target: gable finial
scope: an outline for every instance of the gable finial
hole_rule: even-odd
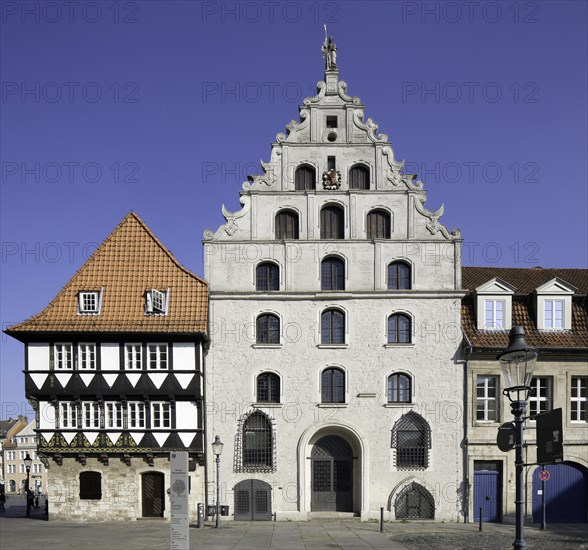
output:
[[[337,58],[337,49],[332,36],[327,36],[327,27],[325,22],[324,26],[325,34],[325,39],[322,48],[323,58],[324,56],[326,64],[325,66],[326,70],[337,70],[336,56]]]

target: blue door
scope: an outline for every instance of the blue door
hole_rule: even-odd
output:
[[[475,461],[474,466],[474,520],[479,522],[480,516],[480,508],[482,511],[482,522],[500,522],[501,502],[501,463],[496,461]]]
[[[550,479],[544,482],[544,486],[546,510],[546,523],[581,523],[587,521],[587,511],[588,475],[586,469],[576,463],[566,463],[544,466],[550,475]],[[537,468],[533,474],[533,522],[541,522],[541,495],[537,493],[542,489],[539,474],[542,468]]]

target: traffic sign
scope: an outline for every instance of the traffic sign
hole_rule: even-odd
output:
[[[507,422],[500,426],[497,437],[497,444],[500,450],[506,452],[511,450],[515,448],[516,438],[515,425],[511,422]]]
[[[539,474],[539,479],[542,481],[546,481],[550,479],[550,472],[547,470],[541,470]]]

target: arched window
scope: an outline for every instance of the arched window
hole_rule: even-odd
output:
[[[413,482],[402,489],[395,501],[395,515],[396,519],[434,519],[435,506],[433,497],[429,491],[417,483]]]
[[[278,316],[271,314],[263,314],[258,316],[256,324],[256,342],[259,344],[280,344],[280,322]]]
[[[349,189],[370,189],[369,170],[366,166],[362,165],[355,165],[350,169],[349,174]]]
[[[345,372],[338,368],[327,368],[322,372],[321,379],[321,401],[324,403],[345,403]]]
[[[279,268],[274,262],[265,262],[258,265],[256,269],[256,291],[272,291],[279,290]]]
[[[246,418],[243,424],[242,443],[242,463],[243,467],[246,471],[257,470],[267,471],[273,469],[273,439],[271,422],[267,416],[261,411],[255,411]]]
[[[337,257],[332,256],[324,258],[321,264],[321,290],[333,291],[345,289],[345,265],[344,261]]]
[[[405,343],[411,343],[411,321],[410,317],[404,314],[394,314],[388,317],[388,344]]]
[[[86,472],[81,472],[79,476],[80,492],[79,499],[86,499],[101,500],[101,473],[93,471],[84,471]]]
[[[390,215],[387,211],[381,210],[373,210],[367,214],[366,234],[368,239],[389,239],[391,235],[391,224]]]
[[[264,403],[280,403],[280,379],[278,375],[274,373],[262,373],[257,378],[257,402]]]
[[[417,413],[410,411],[399,419],[395,424],[392,430],[392,448],[396,448],[395,466],[399,469],[424,469],[428,467],[428,451],[431,447],[431,441],[430,428],[427,422]]]
[[[321,344],[345,344],[345,314],[341,311],[337,309],[326,309],[321,315]]]
[[[278,240],[299,239],[299,228],[298,215],[296,212],[289,210],[284,210],[279,212],[278,212],[275,218],[275,238]]]
[[[401,261],[396,261],[388,264],[388,284],[387,288],[390,290],[404,290],[411,289],[411,267],[408,263]]]
[[[344,212],[341,207],[334,205],[329,205],[322,208],[320,214],[320,239],[344,239]]]
[[[388,399],[388,403],[411,403],[411,379],[408,375],[400,373],[395,373],[388,377],[387,391]]]
[[[296,169],[295,176],[295,190],[312,190],[316,189],[316,171],[312,166],[308,165],[302,165]]]

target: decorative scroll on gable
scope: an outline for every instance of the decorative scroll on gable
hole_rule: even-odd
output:
[[[426,195],[421,195],[416,197],[414,202],[417,212],[428,219],[426,227],[433,236],[439,232],[448,240],[461,239],[461,232],[459,229],[455,229],[451,232],[442,224],[439,222],[439,218],[444,214],[444,205],[441,205],[440,208],[435,211],[430,211],[423,206],[426,200]]]
[[[226,235],[230,237],[234,235],[240,229],[237,221],[245,216],[249,213],[251,205],[251,200],[249,196],[245,195],[240,197],[240,202],[243,206],[243,208],[236,212],[231,212],[227,210],[223,203],[222,208],[222,213],[227,223],[221,225],[215,233],[210,229],[207,228],[204,232],[203,237],[205,241],[212,241],[220,239]]]
[[[280,145],[274,145],[271,152],[270,161],[267,163],[260,159],[260,163],[264,174],[256,175],[248,175],[248,181],[246,181],[242,184],[242,188],[244,191],[264,189],[276,189],[281,173],[281,158],[282,153]],[[277,141],[283,141],[278,138],[284,134],[278,134]]]

